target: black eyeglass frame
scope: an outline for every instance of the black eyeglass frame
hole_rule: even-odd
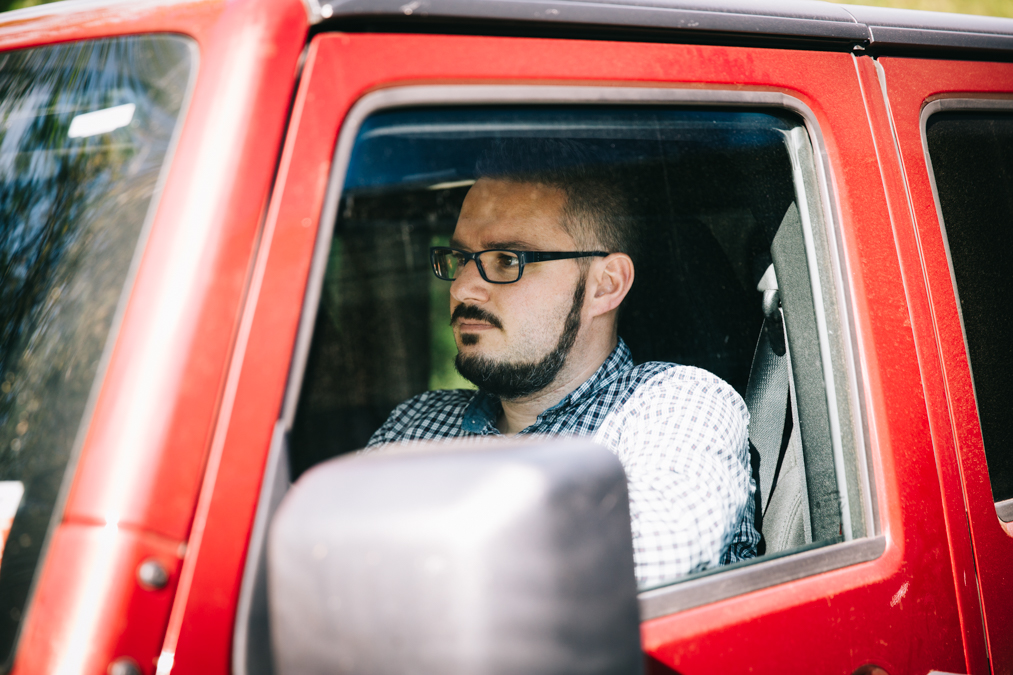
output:
[[[557,260],[590,257],[606,257],[612,253],[597,251],[560,252],[538,251],[523,251],[504,249],[489,249],[471,253],[451,247],[441,246],[430,248],[431,266],[436,277],[442,280],[449,281],[455,280],[440,275],[436,259],[438,252],[449,251],[460,255],[463,260],[460,269],[464,268],[468,261],[475,261],[479,273],[486,282],[494,284],[508,284],[515,283],[520,280],[523,274],[525,264]],[[511,281],[494,281],[488,277],[478,256],[490,252],[503,252],[512,254],[517,256],[519,263],[517,278]]]

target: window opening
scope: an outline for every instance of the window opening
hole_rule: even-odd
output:
[[[454,368],[457,347],[449,322],[449,282],[434,278],[428,248],[449,245],[465,198],[481,174],[475,171],[493,147],[529,145],[534,165],[547,138],[578,148],[577,154],[607,174],[628,202],[637,242],[632,251],[637,279],[623,305],[618,331],[638,364],[658,361],[695,366],[716,374],[745,399],[770,399],[774,428],[766,455],[767,493],[757,496],[758,525],[770,507],[767,528],[779,535],[765,543],[769,554],[865,536],[848,400],[843,358],[829,272],[817,263],[828,257],[809,139],[796,117],[769,110],[590,106],[503,106],[388,110],[370,115],[359,131],[349,164],[290,445],[291,470],[294,477],[321,460],[364,447],[398,404],[425,391],[446,388],[475,389]],[[765,336],[773,360],[789,353],[782,370],[783,393],[770,394],[768,385],[750,385]],[[755,448],[749,468],[760,486],[759,453]],[[768,506],[771,496],[785,503]]]

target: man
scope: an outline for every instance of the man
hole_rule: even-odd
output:
[[[536,157],[554,156],[556,166],[545,169],[518,168],[517,152],[498,152],[498,158],[480,165],[480,176],[465,198],[450,245],[431,250],[435,275],[451,282],[451,321],[458,349],[457,370],[480,390],[428,391],[398,406],[369,442],[370,447],[389,442],[535,433],[590,436],[619,456],[628,478],[637,579],[642,588],[697,571],[754,556],[759,535],[753,526],[755,485],[750,474],[746,406],[731,386],[705,370],[656,361],[634,367],[630,352],[617,334],[618,311],[634,280],[633,223],[624,197],[608,177],[583,167],[579,149],[558,141]]]

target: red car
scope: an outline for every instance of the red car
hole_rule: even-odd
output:
[[[488,594],[468,620],[381,613],[441,587],[401,578],[395,553],[341,582],[362,595],[353,609],[340,609],[319,586],[320,603],[291,601],[280,559],[289,525],[267,528],[292,479],[299,490],[391,491],[383,473],[340,474],[359,459],[331,459],[362,447],[398,403],[425,390],[461,387],[446,315],[447,289],[431,273],[428,247],[445,245],[484,151],[502,140],[556,139],[581,146],[634,196],[644,234],[643,263],[619,329],[637,359],[695,364],[725,379],[749,404],[763,543],[758,557],[634,589],[626,530],[588,574],[618,588],[614,607],[639,607],[640,647],[650,673],[1013,673],[1013,420],[1004,390],[1013,379],[1013,233],[1013,20],[844,6],[806,0],[790,3],[387,0],[72,0],[0,15],[0,519],[6,522],[0,578],[0,657],[13,673],[133,673],[407,672],[419,645],[455,644],[502,619],[510,589],[479,556],[447,588],[481,576]],[[578,587],[573,606],[551,599],[567,627],[604,596]],[[335,630],[331,661],[299,665],[293,635],[326,650]],[[457,652],[438,658],[422,650],[417,672],[463,672]],[[514,564],[557,559],[544,542],[496,557]],[[354,504],[331,518],[336,532],[356,526]],[[564,650],[567,638],[554,634],[523,638]],[[405,496],[396,522],[404,531],[414,504]],[[418,472],[457,462],[437,453]]]

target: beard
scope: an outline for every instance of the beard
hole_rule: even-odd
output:
[[[519,399],[541,391],[553,382],[564,365],[575,342],[581,323],[581,313],[586,287],[586,275],[582,275],[575,290],[571,307],[556,345],[546,356],[535,362],[523,363],[498,362],[482,356],[465,356],[459,353],[455,361],[455,367],[461,375],[481,389],[506,400]]]

